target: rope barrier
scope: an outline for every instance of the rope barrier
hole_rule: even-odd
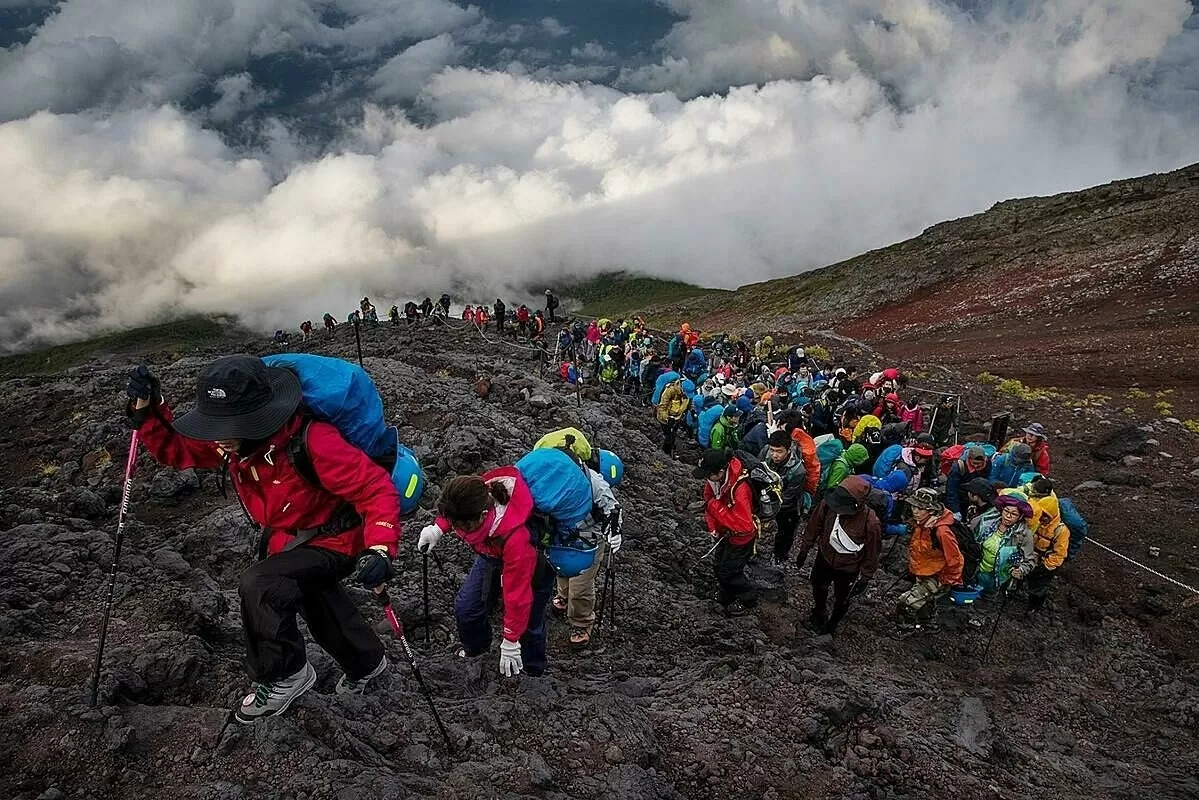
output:
[[[1085,541],[1091,543],[1112,554],[1130,563],[1144,571],[1194,594],[1199,595],[1199,589],[1183,583],[1151,568],[1103,544],[1088,536]]]

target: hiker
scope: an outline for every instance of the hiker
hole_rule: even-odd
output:
[[[1046,477],[1050,476],[1050,458],[1047,432],[1041,423],[1034,422],[1022,430],[1022,437],[1013,440],[1003,449],[1007,450],[1021,442],[1030,448],[1030,456],[1034,472]]]
[[[545,289],[546,303],[545,311],[550,323],[554,323],[557,321],[555,312],[559,306],[559,299],[554,295],[550,289]]]
[[[968,505],[967,484],[977,478],[989,478],[991,471],[991,465],[986,453],[981,445],[969,445],[961,457],[955,461],[950,468],[946,482],[945,498],[946,506],[953,512],[956,519],[963,522],[963,509]]]
[[[864,466],[869,461],[869,452],[864,445],[856,443],[845,449],[832,463],[827,473],[825,485],[830,488],[840,485],[845,478],[857,473],[858,469]]]
[[[942,397],[933,412],[929,427],[929,432],[932,436],[937,447],[949,445],[956,426],[957,407],[955,396],[946,395]]]
[[[310,320],[307,320],[301,324],[300,328],[302,335],[302,341],[307,342],[312,334],[313,324]]]
[[[668,373],[676,376],[664,386],[657,404],[656,417],[662,428],[663,434],[663,452],[669,456],[673,456],[677,431],[692,402],[683,387],[681,378],[675,373]]]
[[[323,323],[326,330],[331,336],[334,335],[337,323],[334,317],[330,314],[326,312],[323,316]]]
[[[556,592],[552,602],[553,612],[565,616],[570,626],[569,643],[572,647],[585,647],[590,644],[592,631],[596,617],[596,579],[605,558],[618,553],[622,546],[622,512],[611,488],[619,479],[610,479],[607,469],[602,474],[585,465],[584,468],[591,483],[595,509],[589,522],[581,534],[584,539],[596,542],[598,547],[592,566],[576,576],[568,578],[559,576],[556,580]],[[603,461],[605,452],[611,459],[616,457],[608,451],[600,451],[596,453]]]
[[[1015,442],[1007,452],[998,454],[993,458],[989,478],[993,482],[1002,483],[1005,487],[1014,488],[1023,483],[1021,477],[1035,472],[1035,468],[1031,460],[1032,456],[1031,448],[1025,442]]]
[[[457,655],[470,658],[488,653],[493,639],[489,615],[502,596],[504,608],[504,621],[499,660],[500,675],[510,677],[523,671],[530,676],[540,676],[546,668],[546,627],[544,614],[553,592],[555,574],[542,552],[535,546],[527,523],[534,512],[533,497],[527,484],[515,466],[503,466],[478,476],[459,476],[449,480],[439,498],[436,521],[421,530],[417,549],[426,554],[436,547],[443,535],[452,530],[476,555],[468,575],[456,596],[454,613],[462,648]]]
[[[281,329],[277,329],[273,337],[273,341],[277,344],[288,345],[290,342],[290,334]]]
[[[1047,496],[1029,499],[1033,513],[1030,525],[1033,532],[1033,544],[1035,552],[1035,567],[1028,573],[1026,585],[1028,592],[1026,616],[1030,617],[1041,611],[1049,592],[1052,581],[1068,554],[1071,532],[1062,520],[1059,503],[1055,494],[1051,493]]]
[[[500,298],[496,298],[495,302],[493,306],[494,317],[496,321],[496,325],[497,333],[502,335],[504,331],[505,318],[507,310],[506,306]]]
[[[997,494],[995,486],[986,478],[977,477],[964,484],[966,503],[962,509],[962,522],[967,525],[972,525],[975,520],[998,514],[993,504]]]
[[[878,566],[881,545],[882,529],[879,517],[866,503],[871,490],[869,482],[860,476],[849,476],[843,482],[827,491],[808,519],[796,563],[801,569],[812,547],[818,552],[810,576],[814,602],[810,628],[819,634],[832,634],[848,610],[850,598],[864,593]],[[833,588],[834,602],[832,615],[826,615],[829,586]]]
[[[933,459],[934,452],[931,446],[918,440],[916,444],[902,448],[899,458],[895,459],[891,471],[882,478],[875,481],[876,487],[897,497],[914,492],[922,486],[929,482],[926,469]]]
[[[469,304],[464,307],[461,315],[461,319],[474,324],[475,316],[475,312],[473,307]]]
[[[400,311],[397,305],[393,304],[389,311],[389,317],[390,321],[393,326],[398,326],[400,319]]]
[[[716,450],[731,449],[735,448],[739,443],[738,426],[742,413],[735,404],[724,408],[721,415],[716,421],[709,434],[709,447]]]
[[[543,336],[545,328],[545,320],[540,309],[529,319],[529,337],[534,341],[540,341]]]
[[[438,304],[442,310],[442,315],[448,318],[451,306],[451,296],[447,293],[443,293],[439,299]]]
[[[774,355],[774,341],[772,335],[765,335],[762,339],[755,343],[753,350],[754,357],[760,362],[768,362]]]
[[[907,423],[912,434],[918,434],[924,431],[924,412],[915,395],[911,395],[900,410],[900,418],[901,422]]]
[[[528,337],[529,333],[529,329],[530,313],[528,308],[525,304],[521,304],[516,311],[516,320],[520,335]]]
[[[773,552],[774,566],[784,566],[791,550],[801,517],[811,505],[813,499],[806,491],[808,476],[802,452],[786,431],[780,428],[771,433],[759,456],[782,479],[782,503],[775,519],[776,531]]]
[[[253,685],[234,715],[242,724],[279,714],[316,683],[317,673],[307,659],[296,615],[301,613],[314,640],[336,660],[344,672],[334,688],[337,693],[360,693],[387,668],[383,645],[339,581],[352,575],[368,590],[383,586],[392,576],[391,562],[399,543],[400,499],[390,475],[345,439],[333,424],[304,418],[300,381],[291,370],[267,366],[258,356],[236,355],[218,359],[203,369],[197,381],[195,409],[177,418],[161,393],[160,383],[145,366],[134,369],[127,390],[130,400],[127,411],[149,453],[158,463],[178,469],[225,468],[246,515],[260,529],[259,560],[240,575],[239,594],[247,650],[246,667]],[[319,485],[301,476],[291,458],[284,456],[293,438],[302,433]]]
[[[1021,580],[1031,572],[1036,563],[1032,536],[1028,527],[1028,521],[1034,512],[1028,501],[1017,493],[1005,493],[997,496],[993,504],[998,513],[979,517],[971,526],[975,539],[981,546],[982,554],[975,580],[986,595],[993,595],[1010,580]]]
[[[432,313],[434,308],[434,304],[431,298],[427,296],[422,302],[419,307],[421,312],[422,317],[427,319]]]
[[[907,500],[915,524],[909,544],[909,573],[916,578],[914,585],[898,598],[898,608],[901,624],[919,627],[923,622],[935,627],[936,605],[937,599],[962,582],[964,560],[952,527],[954,521],[952,513],[942,505],[934,489],[923,488],[915,491]]]
[[[484,328],[490,320],[489,313],[486,307],[482,305],[478,305],[475,309],[475,319],[476,323],[480,328]]]
[[[420,313],[420,309],[414,301],[410,300],[404,305],[404,313],[407,324],[410,327],[418,323],[418,316]]]
[[[727,616],[741,616],[757,605],[757,593],[744,574],[745,567],[754,551],[759,525],[753,511],[753,489],[747,478],[742,461],[727,450],[707,450],[692,475],[704,479],[705,523],[710,536],[717,541],[713,551],[715,576],[718,584],[718,602]]]

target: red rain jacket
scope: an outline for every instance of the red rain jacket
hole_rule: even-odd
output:
[[[298,530],[317,527],[329,521],[344,501],[352,504],[364,523],[335,535],[317,537],[308,544],[353,557],[373,545],[386,545],[391,556],[397,553],[400,533],[399,495],[390,476],[359,449],[345,441],[336,427],[326,422],[311,421],[308,433],[308,453],[321,486],[313,485],[296,471],[285,449],[288,442],[302,428],[303,418],[296,414],[258,450],[246,457],[229,456],[229,471],[232,484],[253,521],[271,531],[267,546],[268,556],[281,552]],[[186,438],[172,429],[173,411],[163,402],[140,427],[138,434],[150,453],[160,464],[177,468],[221,468],[225,462],[213,443]]]
[[[507,505],[495,504],[478,528],[465,532],[455,527],[445,517],[438,517],[435,524],[445,533],[451,530],[480,556],[502,560],[501,575],[502,594],[505,612],[503,637],[509,641],[518,641],[527,629],[533,601],[533,580],[538,560],[538,554],[526,524],[534,509],[533,498],[527,484],[515,467],[505,466],[485,473],[482,477],[488,484],[500,480],[510,492],[510,499]]]
[[[743,470],[742,462],[734,456],[729,461],[726,478],[718,495],[713,492],[710,480],[704,482],[704,497],[706,502],[705,519],[709,531],[714,531],[719,535],[727,535],[732,545],[740,546],[752,542],[759,532],[753,514],[753,489],[748,480],[740,480]]]

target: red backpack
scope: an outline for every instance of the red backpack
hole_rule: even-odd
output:
[[[964,444],[957,444],[946,448],[940,453],[939,458],[940,471],[942,475],[947,476],[950,472],[954,463],[963,457],[966,447]]]

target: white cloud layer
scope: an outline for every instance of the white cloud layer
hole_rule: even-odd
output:
[[[397,110],[373,106],[319,158],[305,158],[306,147],[276,127],[268,150],[250,155],[233,150],[193,118],[167,106],[81,114],[39,114],[0,125],[0,172],[10,179],[0,198],[0,325],[18,345],[151,320],[165,311],[237,312],[266,330],[329,312],[340,314],[364,292],[390,300],[435,295],[454,283],[479,301],[544,278],[621,268],[727,287],[820,266],[1014,196],[1051,193],[1199,160],[1199,113],[1179,99],[1193,98],[1197,53],[1179,49],[1190,10],[1186,2],[1047,0],[1033,4],[1007,3],[973,15],[926,0],[742,0],[732,16],[716,1],[670,0],[688,19],[670,32],[661,64],[625,80],[688,93],[712,82],[760,84],[684,101],[671,92],[639,94],[449,65],[462,56],[454,37],[433,32],[376,70],[369,86],[379,100],[415,97],[419,127]],[[221,90],[234,109],[257,101],[253,85],[237,78]]]

